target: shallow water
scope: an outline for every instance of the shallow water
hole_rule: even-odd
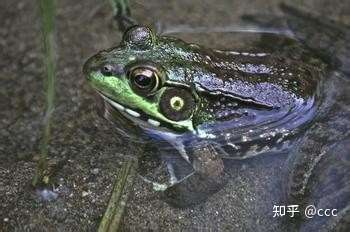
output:
[[[158,167],[159,161],[152,155],[156,151],[151,146],[146,149],[119,135],[117,129],[97,115],[93,93],[84,81],[81,69],[84,59],[99,50],[118,44],[122,35],[111,25],[112,16],[108,4],[101,5],[100,1],[86,1],[82,2],[62,1],[57,2],[58,44],[57,104],[53,116],[53,136],[50,142],[49,153],[55,174],[54,201],[41,201],[36,193],[29,185],[35,170],[36,158],[39,151],[41,125],[44,116],[42,74],[40,40],[37,13],[35,6],[24,1],[1,1],[1,54],[0,91],[1,119],[0,174],[1,215],[0,227],[7,231],[21,230],[26,231],[48,230],[81,231],[95,231],[108,202],[116,171],[124,160],[144,152],[147,170]],[[349,218],[349,135],[350,87],[348,74],[335,62],[336,67],[325,82],[324,99],[315,119],[303,135],[287,150],[243,160],[225,160],[225,174],[223,183],[217,183],[218,192],[204,193],[204,202],[187,208],[176,207],[180,201],[192,200],[185,188],[176,188],[164,193],[154,191],[152,186],[140,178],[135,179],[123,220],[123,231],[153,230],[158,231],[254,231],[258,228],[262,231],[326,231],[330,230],[347,231]],[[219,32],[194,37],[192,33],[182,33],[183,39],[209,45],[216,48],[241,50],[261,39],[254,33],[228,33],[226,28],[241,31],[251,27],[241,20],[243,14],[266,14],[283,16],[275,1],[216,1],[214,7],[212,1],[179,1],[173,2],[152,0],[145,3],[132,1],[134,16],[146,24],[157,22],[162,32],[180,32],[182,28],[196,29],[211,28]],[[285,217],[273,217],[273,205],[299,204],[301,209],[310,204],[325,208],[337,208],[338,217],[315,217],[311,219],[299,218],[295,221]],[[343,1],[316,1],[298,2],[297,7],[349,25],[349,5]],[[345,37],[335,37],[332,49],[344,48],[343,44],[349,44]],[[299,175],[307,171],[308,184],[300,186]],[[272,49],[278,46],[265,36],[263,43]],[[294,202],[285,202],[287,193],[291,188],[294,194],[289,196]],[[274,25],[273,30],[284,31],[284,24]],[[253,26],[254,30],[267,31],[263,26]],[[314,33],[314,27],[302,27]],[[338,59],[343,59],[346,53],[342,52]],[[187,186],[194,186],[189,181]]]

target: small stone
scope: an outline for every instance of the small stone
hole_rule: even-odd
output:
[[[95,175],[97,175],[99,172],[99,168],[95,168],[91,170],[91,173]]]
[[[90,193],[86,191],[83,191],[82,193],[82,197],[85,197],[89,195]]]

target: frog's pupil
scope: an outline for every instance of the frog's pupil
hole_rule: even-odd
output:
[[[148,87],[151,83],[151,78],[147,76],[143,75],[137,75],[135,78],[135,82],[138,86],[143,87]]]

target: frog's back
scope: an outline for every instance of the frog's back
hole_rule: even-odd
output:
[[[202,75],[194,78],[194,82],[200,86],[211,92],[220,92],[243,98],[253,100],[251,101],[275,108],[289,106],[293,107],[300,102],[305,102],[317,95],[318,86],[324,74],[323,69],[312,64],[307,64],[300,60],[290,57],[284,57],[279,54],[261,53],[253,53],[222,51],[213,51],[208,67],[212,76]]]
[[[180,40],[173,39],[171,40],[167,37],[162,37],[159,47],[171,52],[158,58],[167,71],[170,80],[176,82],[184,84],[194,84],[197,88],[200,91],[214,95],[223,95],[238,99],[246,100],[258,104],[273,108],[278,108],[288,106],[293,108],[296,104],[305,102],[317,95],[318,88],[324,75],[325,66],[297,41],[290,39],[286,43],[288,47],[277,48],[273,51],[266,51],[249,47],[248,51],[256,50],[260,52],[230,51],[218,50],[205,48],[197,45],[187,44]]]

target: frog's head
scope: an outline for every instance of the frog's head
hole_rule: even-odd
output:
[[[200,101],[193,87],[189,82],[184,81],[185,77],[182,71],[185,64],[181,58],[188,54],[188,50],[182,46],[186,45],[184,42],[167,37],[157,37],[148,27],[136,26],[129,29],[124,35],[122,42],[118,47],[103,51],[90,58],[84,66],[83,70],[90,85],[111,105],[125,117],[135,122],[159,128],[165,128],[177,131],[191,131],[195,127],[193,119],[197,111]]]

